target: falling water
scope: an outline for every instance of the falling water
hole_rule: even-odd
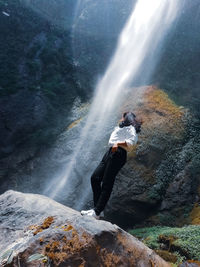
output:
[[[90,166],[98,154],[96,152],[100,148],[96,145],[101,141],[103,136],[111,130],[109,127],[111,121],[113,121],[113,114],[115,114],[116,108],[119,105],[124,89],[128,88],[138,74],[142,65],[149,54],[153,55],[151,61],[151,67],[145,74],[145,79],[150,77],[159,55],[158,49],[164,37],[169,29],[177,14],[178,4],[178,0],[138,0],[129,19],[126,24],[119,38],[116,51],[104,75],[97,85],[91,106],[85,122],[79,136],[76,137],[73,143],[73,153],[67,159],[66,165],[61,176],[54,177],[45,191],[50,197],[55,198],[60,195],[63,189],[65,190],[65,197],[69,198],[79,192],[73,205],[76,208],[80,208],[84,203],[88,196],[90,190],[90,176],[86,169],[88,169],[87,164],[82,164],[87,161]],[[76,178],[76,173],[81,169],[82,177]],[[79,187],[78,191],[75,190]]]

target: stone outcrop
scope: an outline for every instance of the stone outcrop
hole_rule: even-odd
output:
[[[127,266],[150,267],[154,266],[161,267],[171,266],[160,258],[155,252],[148,248],[141,242],[117,226],[102,220],[96,220],[87,216],[81,216],[80,213],[56,202],[44,196],[35,194],[25,194],[10,190],[0,196],[0,254],[1,266],[66,266],[80,267],[92,266],[96,267],[101,266]],[[36,260],[32,260],[34,256]]]
[[[166,225],[181,224],[185,223],[194,202],[199,200],[199,192],[200,176],[199,169],[200,159],[199,155],[200,147],[200,138],[198,132],[193,124],[193,119],[188,110],[175,104],[164,91],[152,86],[139,89],[143,93],[138,100],[138,93],[134,94],[134,90],[128,96],[121,110],[132,110],[134,106],[135,113],[141,118],[143,122],[141,135],[139,133],[139,141],[133,152],[129,154],[128,160],[126,164],[120,172],[116,180],[111,199],[107,208],[107,216],[114,221],[122,226],[130,226],[134,223],[152,222]]]

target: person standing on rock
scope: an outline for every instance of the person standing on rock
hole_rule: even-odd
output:
[[[93,173],[91,177],[91,183],[93,194],[94,208],[89,210],[82,210],[80,214],[91,216],[97,219],[99,219],[110,197],[116,176],[117,174],[127,161],[127,153],[133,150],[134,146],[137,142],[138,138],[137,133],[141,132],[141,122],[137,121],[135,113],[129,112],[124,112],[122,118],[118,126],[114,130],[111,134],[110,138],[108,143],[109,147],[108,151],[105,153],[101,161]]]

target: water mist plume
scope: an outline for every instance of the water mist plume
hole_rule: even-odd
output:
[[[112,120],[123,94],[123,90],[129,87],[131,83],[139,72],[141,67],[149,53],[153,54],[150,65],[152,66],[145,75],[145,79],[149,78],[158,59],[159,51],[158,47],[162,41],[176,17],[179,5],[179,0],[138,0],[119,38],[116,51],[104,75],[97,85],[95,91],[90,109],[84,126],[81,130],[78,143],[76,144],[62,175],[51,180],[44,193],[55,199],[65,187],[65,196],[69,198],[71,194],[75,194],[77,184],[74,172],[79,166],[78,162],[84,161],[84,154],[89,151],[92,156],[88,162],[91,162],[96,154],[95,150],[99,148],[95,146],[97,140],[101,140],[102,136],[104,136],[107,128]],[[88,194],[91,190],[90,185],[90,177],[83,177],[79,184],[82,188],[75,204],[75,208],[81,208],[87,198]]]

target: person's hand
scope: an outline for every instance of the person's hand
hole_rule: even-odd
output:
[[[116,142],[112,147],[112,152],[116,152],[118,148],[118,144]]]

